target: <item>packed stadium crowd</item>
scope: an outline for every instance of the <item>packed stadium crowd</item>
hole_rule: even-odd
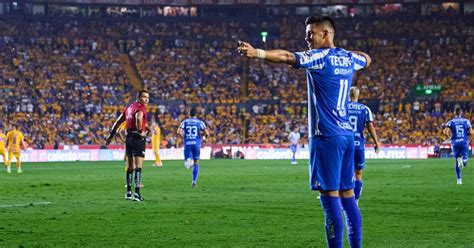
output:
[[[304,21],[303,17],[294,18],[284,17],[269,21],[251,20],[213,22],[202,19],[135,19],[114,17],[86,18],[58,18],[17,16],[13,19],[2,15],[0,22],[2,33],[0,40],[0,96],[1,128],[7,130],[10,122],[18,124],[30,146],[38,148],[60,144],[101,144],[106,132],[116,116],[127,103],[134,100],[134,89],[123,68],[122,56],[127,55],[144,85],[151,93],[150,113],[162,126],[164,147],[180,146],[181,138],[176,133],[180,121],[186,117],[188,106],[199,106],[199,115],[210,127],[211,135],[206,142],[213,144],[265,143],[278,144],[287,143],[288,133],[297,126],[306,144],[307,102],[305,73],[283,65],[270,65],[240,58],[235,51],[237,39],[250,40],[257,47],[286,49],[292,51],[306,50],[303,30],[294,28]],[[354,84],[361,89],[361,101],[370,106],[375,115],[375,124],[382,142],[397,144],[425,144],[447,140],[441,131],[443,125],[451,116],[456,104],[464,110],[466,118],[472,119],[474,92],[473,62],[474,20],[464,16],[437,18],[413,17],[341,18],[336,19],[340,46],[350,49],[367,51],[373,59],[372,66],[355,77]],[[418,85],[442,85],[439,96],[420,96],[413,93],[413,88]],[[258,33],[262,30],[269,31],[268,41],[263,43]]]

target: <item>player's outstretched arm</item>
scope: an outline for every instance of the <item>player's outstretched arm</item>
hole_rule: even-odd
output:
[[[117,131],[118,128],[124,120],[125,121],[124,113],[122,113],[116,120],[113,125],[111,130],[109,134],[105,139],[106,146],[107,145],[109,145],[112,139]]]
[[[370,56],[367,53],[359,51],[350,51],[354,53],[362,56],[365,57],[365,58],[367,62],[366,66],[364,67],[367,68],[370,66],[371,62],[372,61]]]
[[[285,50],[265,50],[253,48],[253,46],[246,42],[239,41],[238,51],[240,55],[245,57],[252,58],[257,58],[272,62],[279,63],[285,63],[291,65],[296,65],[296,59],[295,54]]]
[[[372,122],[370,122],[366,124],[370,134],[372,138],[373,139],[375,152],[378,153],[380,149],[381,145],[381,144],[378,138],[376,133],[375,128]]]

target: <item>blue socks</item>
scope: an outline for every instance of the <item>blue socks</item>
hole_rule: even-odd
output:
[[[333,197],[321,195],[320,200],[324,211],[326,236],[328,247],[333,248],[342,248],[343,240],[344,224],[341,209],[341,199],[338,197]]]
[[[193,168],[192,177],[192,183],[195,184],[197,183],[197,181],[199,173],[199,164],[194,164]]]
[[[457,162],[456,162],[454,167],[455,167],[456,176],[458,180],[461,179],[461,172],[457,164]]]
[[[362,219],[360,211],[358,206],[354,197],[349,198],[341,198],[341,204],[345,214],[346,218],[346,222],[347,232],[349,243],[351,248],[357,248],[362,247]]]
[[[362,180],[356,180],[355,185],[354,191],[355,197],[355,199],[356,201],[360,199],[360,196],[362,191],[362,187],[363,185]]]
[[[346,217],[346,226],[349,243],[351,248],[358,248],[362,247],[362,217],[359,208],[356,203],[355,197],[347,198],[332,197],[321,195],[320,200],[324,211],[325,221],[325,227],[327,243],[329,248],[342,248],[343,246],[344,223],[341,208],[343,209]]]

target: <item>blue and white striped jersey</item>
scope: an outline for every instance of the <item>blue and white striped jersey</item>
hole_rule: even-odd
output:
[[[206,124],[202,121],[196,118],[187,118],[181,122],[180,127],[183,131],[184,135],[184,145],[196,145],[200,146],[201,144],[201,130],[207,129],[206,128]]]
[[[451,132],[451,142],[454,143],[464,143],[462,142],[468,143],[468,135],[470,135],[470,130],[472,127],[470,121],[466,119],[459,116],[457,116],[452,119],[446,124],[446,127],[450,128]]]
[[[349,122],[347,113],[348,91],[352,84],[352,78],[355,71],[364,68],[367,64],[365,57],[345,50],[341,48],[325,48],[309,50],[304,52],[295,52],[296,62],[295,68],[306,69],[307,73],[308,93],[308,115],[309,137],[318,136],[352,135],[352,127]]]
[[[366,105],[356,102],[349,101],[348,106],[349,122],[353,128],[354,136],[354,143],[356,149],[364,149],[365,141],[364,130],[366,123],[373,122],[374,119],[371,111]]]

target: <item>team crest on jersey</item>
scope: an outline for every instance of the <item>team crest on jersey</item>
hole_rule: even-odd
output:
[[[353,129],[351,125],[348,123],[344,123],[337,121],[338,126],[342,128],[342,129],[346,129],[351,130]]]
[[[346,110],[344,109],[342,110],[337,111],[339,112],[339,116],[343,117],[346,116]]]

